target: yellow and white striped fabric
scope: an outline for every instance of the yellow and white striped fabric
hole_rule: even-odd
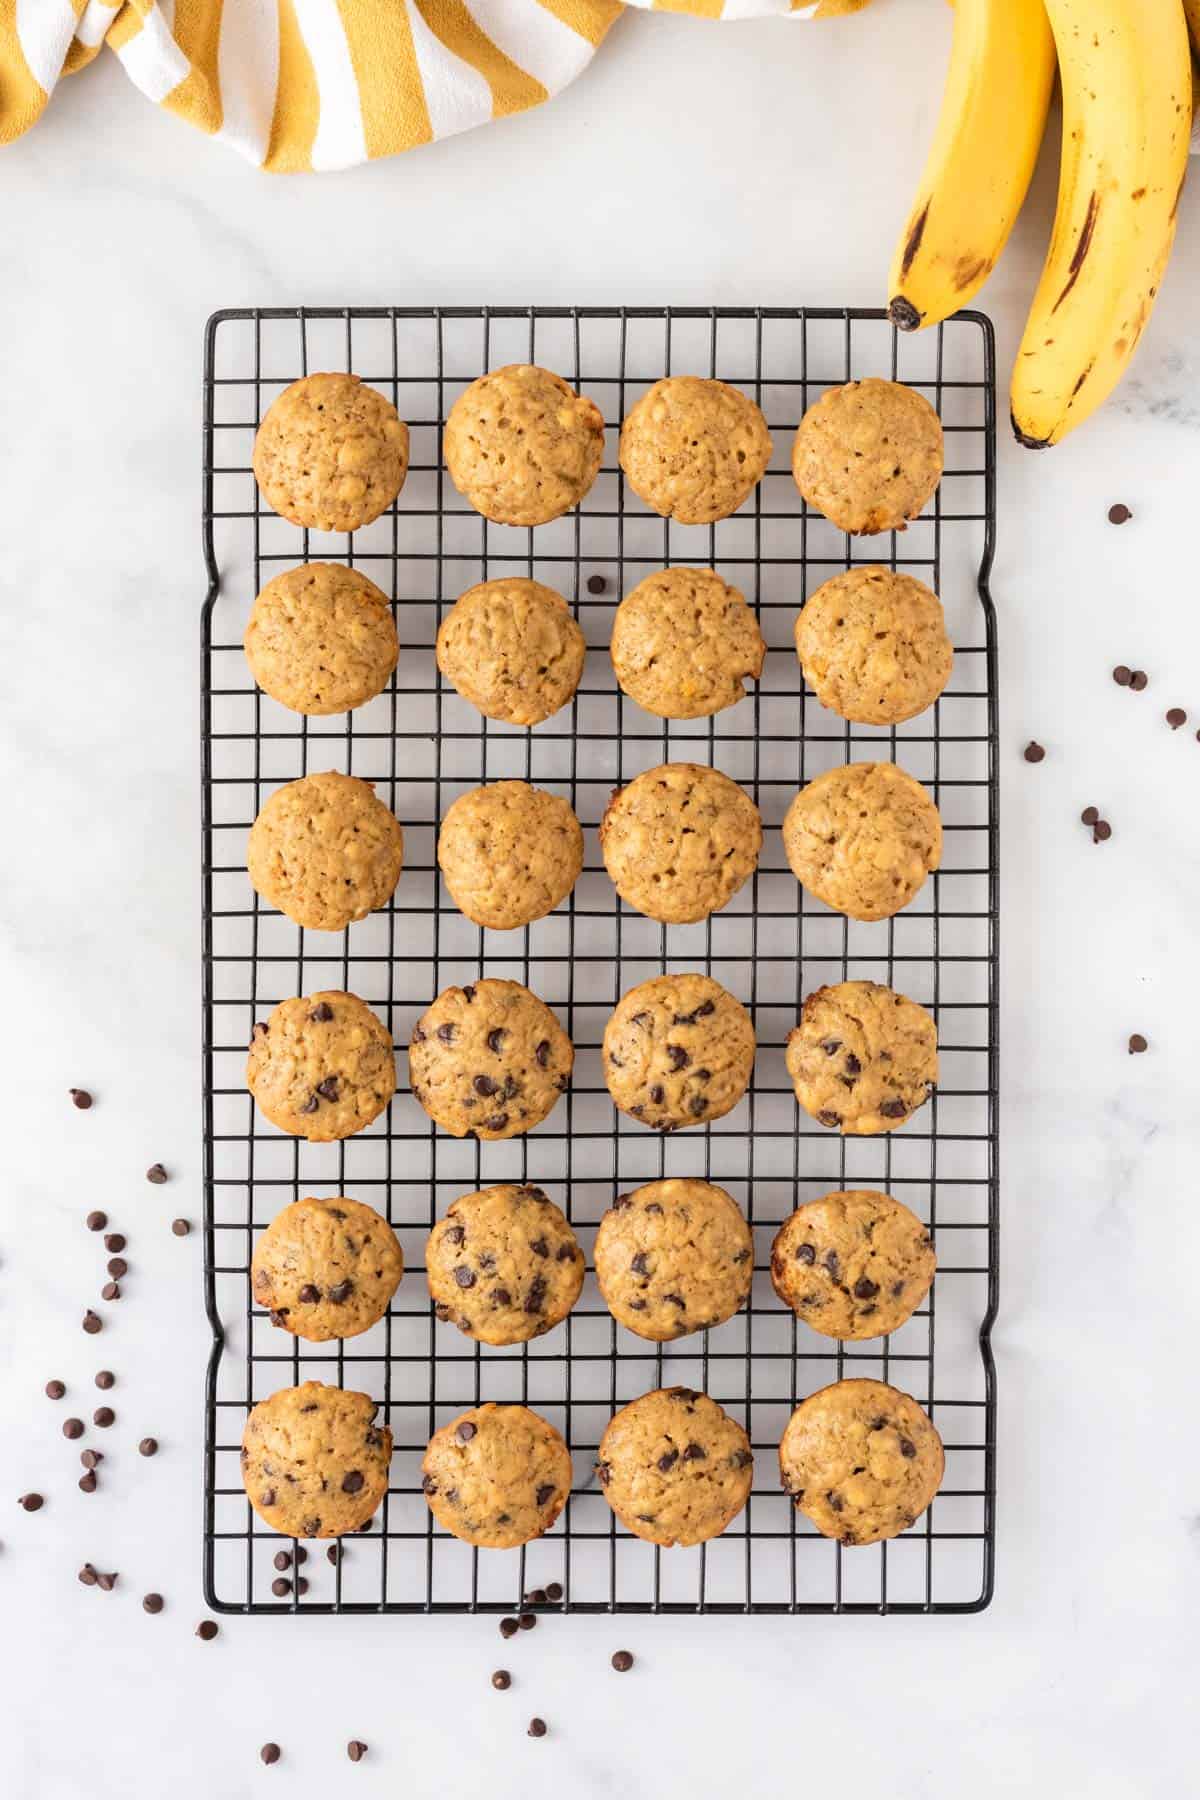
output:
[[[16,139],[40,117],[60,77],[84,67],[107,44],[144,95],[222,141],[265,170],[286,172],[339,169],[416,146],[538,104],[563,88],[585,67],[623,7],[620,0],[0,0],[0,145]],[[777,14],[812,17],[857,11],[869,0],[633,0],[656,9],[724,19]]]

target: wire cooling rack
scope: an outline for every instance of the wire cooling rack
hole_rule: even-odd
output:
[[[398,309],[222,312],[209,321],[205,348],[204,536],[209,588],[203,616],[203,950],[206,1299],[214,1336],[206,1390],[204,1581],[208,1604],[232,1612],[509,1611],[530,1588],[561,1582],[565,1597],[548,1610],[825,1613],[977,1611],[991,1599],[994,1555],[995,1385],[988,1336],[997,1301],[997,765],[994,616],[987,589],[995,522],[994,360],[990,322],[970,313],[909,339],[874,312],[840,309]],[[359,993],[388,1024],[399,1047],[435,993],[486,974],[521,980],[556,1009],[577,1049],[574,1086],[529,1136],[483,1145],[439,1135],[405,1087],[373,1128],[338,1144],[311,1145],[278,1132],[257,1113],[243,1082],[250,1026],[282,998],[333,986]],[[252,1514],[239,1481],[238,1448],[248,1407],[276,1389],[314,1377],[370,1392],[396,1435],[390,1491],[369,1533],[349,1539],[334,1566],[310,1543],[304,1594],[271,1595],[276,1538]],[[799,1398],[848,1375],[879,1377],[912,1392],[930,1411],[947,1445],[945,1485],[918,1524],[890,1544],[846,1550],[818,1535],[780,1491],[775,1447]],[[594,1227],[617,1193],[646,1180],[685,1173],[713,1178],[736,1196],[755,1230],[755,1277],[750,1306],[719,1328],[659,1348],[618,1328],[601,1302],[590,1266]],[[603,470],[578,512],[534,531],[489,525],[458,496],[440,463],[441,426],[456,395],[482,370],[532,360],[559,371],[599,403],[608,426]],[[455,1195],[496,1181],[529,1179],[563,1203],[589,1256],[585,1291],[568,1321],[522,1348],[490,1350],[434,1319],[422,1270],[425,1236]],[[744,785],[762,809],[766,837],[758,872],[724,911],[700,924],[662,927],[619,904],[600,861],[595,830],[612,788],[664,760],[712,762]],[[954,676],[936,707],[894,730],[845,724],[804,693],[791,636],[797,609],[814,586],[855,562],[911,569],[941,593],[955,645]],[[874,756],[894,759],[931,787],[945,824],[944,862],[907,911],[884,923],[852,923],[802,893],[786,865],[778,827],[797,786],[829,766]],[[302,532],[265,510],[250,470],[253,431],[273,397],[298,375],[351,369],[391,398],[411,427],[411,473],[393,509],[351,537]],[[940,1265],[928,1303],[889,1339],[840,1346],[803,1326],[775,1299],[766,1269],[774,1230],[801,1200],[852,1185],[891,1190],[932,1226]],[[595,1448],[613,1410],[649,1388],[679,1382],[707,1390],[748,1427],[756,1455],[753,1497],[726,1533],[704,1547],[658,1551],[618,1527],[592,1476]],[[616,1112],[604,1088],[598,1047],[609,1011],[628,986],[668,969],[705,969],[751,1009],[759,1048],[750,1094],[727,1118],[664,1139]],[[369,779],[405,826],[406,868],[390,906],[338,936],[301,930],[257,900],[244,870],[247,828],[276,784],[331,767]],[[946,475],[927,513],[900,536],[850,540],[802,505],[789,472],[791,436],[806,406],[827,386],[872,373],[904,380],[931,398],[945,425]],[[240,646],[253,595],[278,570],[311,558],[353,562],[394,598],[402,651],[392,684],[351,715],[303,720],[256,691]],[[851,977],[889,982],[935,1013],[942,1075],[934,1099],[900,1130],[874,1139],[841,1139],[796,1107],[782,1049],[807,991]],[[707,721],[661,722],[620,695],[606,654],[615,602],[652,569],[672,562],[715,566],[756,605],[769,648],[762,679],[745,701]],[[618,424],[648,383],[668,372],[714,374],[750,392],[765,410],[776,447],[767,475],[740,513],[711,527],[684,527],[652,516],[624,484],[615,456]],[[575,1457],[574,1492],[554,1531],[519,1552],[475,1552],[435,1526],[419,1488],[426,1439],[459,1410],[486,1399],[527,1402],[561,1428]],[[248,1269],[256,1234],[294,1197],[340,1193],[372,1202],[397,1228],[408,1269],[387,1317],[361,1338],[311,1346],[276,1329],[252,1300]],[[567,794],[586,831],[586,867],[568,903],[520,933],[483,932],[454,910],[438,880],[435,829],[453,798],[481,782],[514,775]],[[432,649],[439,620],[468,585],[504,573],[535,576],[568,597],[590,646],[576,701],[530,733],[486,720],[439,678]]]

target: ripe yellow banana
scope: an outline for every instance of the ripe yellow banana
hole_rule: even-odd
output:
[[[1054,43],[1042,0],[957,0],[949,67],[939,120],[911,214],[897,244],[889,277],[889,316],[905,331],[936,323],[968,303],[985,281],[1006,242],[1028,189],[1043,134],[1055,69]]]
[[[1178,203],[1187,165],[1192,109],[1188,32],[1180,0],[1045,0],[1057,49],[1063,92],[1063,135],[1058,203],[1048,255],[1013,371],[1011,398],[1013,427],[1020,442],[1034,449],[1056,443],[1095,409],[1119,381],[1151,312],[1174,236]]]

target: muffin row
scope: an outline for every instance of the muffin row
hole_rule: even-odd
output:
[[[643,1339],[661,1344],[722,1325],[749,1300],[753,1275],[752,1229],[731,1195],[712,1181],[688,1177],[658,1179],[617,1197],[598,1225],[593,1261],[600,1293],[616,1321]],[[585,1269],[584,1253],[563,1211],[536,1185],[503,1183],[458,1197],[434,1227],[424,1248],[427,1281],[436,1316],[476,1341],[509,1348],[543,1335],[565,1320],[581,1296]],[[904,1324],[929,1293],[937,1263],[929,1231],[915,1214],[892,1196],[872,1190],[837,1191],[804,1203],[778,1228],[768,1266],[777,1296],[819,1334],[846,1342],[886,1336]],[[384,1317],[404,1274],[403,1253],[393,1230],[376,1210],[344,1195],[329,1199],[301,1198],[281,1210],[256,1245],[251,1264],[251,1293],[275,1325],[311,1343],[358,1336]]]
[[[411,1094],[440,1128],[456,1138],[505,1139],[524,1134],[545,1120],[570,1084],[575,1049],[553,1010],[522,984],[493,977],[444,990],[414,1026],[408,1050]],[[658,976],[626,992],[606,1025],[602,1046],[605,1083],[618,1109],[651,1129],[666,1132],[709,1124],[732,1110],[748,1087],[756,1051],[751,1017],[736,999],[709,976],[685,973]],[[918,1003],[882,984],[852,980],[809,993],[786,1044],[786,1064],[798,1103],[821,1124],[845,1135],[868,1136],[894,1130],[926,1103],[938,1080],[937,1031],[933,1017]],[[358,996],[335,989],[282,1001],[252,1031],[246,1082],[262,1114],[281,1130],[312,1142],[335,1142],[364,1129],[386,1109],[396,1088],[395,1048],[384,1024]]]
[[[456,399],[447,418],[442,449],[451,481],[481,515],[500,525],[534,527],[561,517],[585,498],[601,468],[605,427],[601,409],[553,372],[532,364],[513,364],[483,374]],[[409,431],[392,404],[355,375],[326,372],[296,380],[274,400],[257,430],[253,470],[263,494],[280,515],[303,528],[349,532],[372,522],[396,499],[408,475]],[[870,378],[829,389],[808,408],[796,432],[790,463],[803,500],[848,533],[866,535],[904,528],[930,500],[943,471],[943,433],[936,411],[920,394],[896,382]],[[628,484],[650,510],[684,524],[711,524],[739,510],[767,470],[773,447],[764,413],[743,391],[717,379],[675,375],[656,381],[630,410],[620,429],[619,462]]]
[[[791,1416],[778,1448],[781,1486],[823,1535],[853,1547],[892,1538],[913,1525],[937,1492],[944,1472],[943,1442],[927,1414],[912,1397],[878,1380],[846,1379],[817,1391],[800,1403]],[[595,1467],[598,1486],[616,1516],[633,1535],[662,1547],[699,1545],[723,1532],[750,1499],[755,1461],[746,1431],[710,1396],[684,1386],[644,1393],[613,1415],[600,1442]],[[275,1393],[252,1408],[244,1433],[240,1464],[247,1498],[270,1529],[295,1537],[333,1538],[366,1527],[387,1493],[393,1434],[374,1422],[378,1408],[368,1395],[311,1382]],[[469,1409],[434,1433],[422,1461],[422,1491],[437,1522],[459,1539],[480,1548],[514,1549],[543,1535],[555,1524],[573,1489],[571,1452],[555,1427],[526,1406],[487,1403]]]

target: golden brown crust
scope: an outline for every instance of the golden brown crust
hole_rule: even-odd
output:
[[[514,930],[549,914],[569,895],[582,868],[584,847],[581,826],[566,799],[513,779],[477,788],[455,799],[442,821],[437,844],[438,863],[455,905],[476,924],[495,930]]]
[[[558,375],[535,365],[513,364],[481,375],[456,400],[447,419],[444,436],[445,463],[456,488],[488,519],[505,525],[534,526],[554,520],[575,507],[591,487],[601,465],[605,425],[599,409]]]
[[[523,726],[536,726],[572,700],[583,672],[586,650],[584,635],[562,596],[539,582],[524,578],[502,577],[475,585],[462,594],[438,630],[436,652],[439,670],[458,692],[487,717]]]
[[[802,671],[821,704],[852,722],[883,725],[908,721],[933,703],[945,688],[952,669],[953,650],[946,632],[942,603],[928,586],[909,575],[876,565],[855,567],[825,582],[809,596],[795,623],[795,644]]]
[[[797,1406],[778,1448],[782,1485],[822,1534],[846,1545],[863,1545],[894,1537],[914,1524],[935,1496],[944,1474],[944,1454],[940,1436],[921,1406],[909,1395],[879,1381],[846,1379],[818,1391]]]
[[[276,512],[294,524],[324,531],[351,532],[371,522],[393,502],[403,485],[408,468],[409,433],[391,403],[353,374],[319,372],[290,384],[271,405],[258,428],[253,455],[253,470],[263,495]]]
[[[766,648],[758,623],[740,591],[724,582],[714,571],[677,566],[650,574],[623,599],[615,614],[610,651],[619,686],[637,703],[656,716],[681,719],[709,716],[745,698],[744,680],[760,676]]]
[[[639,912],[668,923],[695,922],[724,907],[754,871],[762,844],[761,817],[753,801],[737,784],[718,770],[689,763],[668,763],[643,773],[614,795],[602,818],[599,833],[602,852],[609,875],[622,899]]]
[[[857,920],[874,921],[891,916],[913,901],[929,873],[940,865],[943,832],[937,807],[921,783],[890,762],[862,762],[827,771],[803,787],[789,806],[782,829],[785,852],[793,873],[808,891],[833,909]]]
[[[789,1034],[785,1060],[799,1102],[819,1123],[848,1135],[872,1135],[898,1128],[926,1101],[937,1080],[937,1034],[934,1020],[919,1004],[885,986],[864,980],[819,988],[804,1000],[799,1025]]]
[[[356,708],[383,691],[398,658],[397,635],[388,601],[380,589],[357,569],[317,561],[284,571],[267,583],[255,600],[243,639],[247,660],[257,685],[279,703],[305,716],[328,715]]]
[[[890,1333],[903,1324],[926,1297],[935,1273],[936,1259],[927,1227],[909,1209],[889,1195],[872,1190],[835,1191],[803,1204],[781,1226],[773,1243],[770,1266],[772,1283],[779,1298],[820,1334],[842,1340],[869,1339]]]
[[[247,868],[253,886],[263,898],[299,925],[315,930],[338,931],[388,902],[395,888],[403,866],[403,833],[399,822],[373,791],[372,784],[335,771],[307,775],[276,790],[263,805],[250,832],[247,847]]]
[[[719,380],[677,375],[656,381],[627,414],[620,435],[620,464],[632,489],[652,511],[685,524],[711,523],[735,512],[754,491],[769,462],[773,445],[761,410],[744,392]]]
[[[900,384],[872,377],[827,390],[807,411],[796,433],[792,461],[794,479],[805,501],[846,532],[863,535],[902,529],[922,511],[939,483],[943,465],[942,427],[936,411],[923,396]]]

